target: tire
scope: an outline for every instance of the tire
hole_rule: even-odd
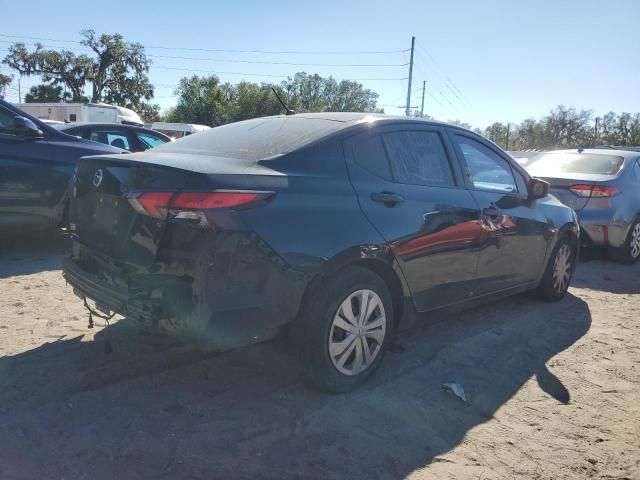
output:
[[[565,296],[571,281],[572,274],[575,269],[576,257],[576,243],[573,239],[566,237],[562,237],[557,243],[550,257],[539,285],[535,291],[537,298],[549,302],[561,300]]]
[[[298,317],[292,326],[290,340],[308,383],[319,389],[335,393],[349,391],[366,380],[378,367],[390,342],[390,338],[394,329],[394,314],[391,296],[385,283],[376,273],[361,267],[351,267],[336,274],[307,295]],[[375,302],[375,306],[365,318],[360,317],[360,304]]]
[[[611,247],[609,250],[609,254],[610,258],[622,264],[631,265],[637,262],[640,258],[640,219],[637,219],[631,226],[626,239],[622,247],[618,248]]]

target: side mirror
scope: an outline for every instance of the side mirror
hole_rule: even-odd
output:
[[[528,183],[528,189],[529,199],[538,199],[546,197],[549,193],[550,188],[550,184],[546,181],[535,178],[531,178]]]
[[[16,116],[14,119],[14,128],[17,135],[21,136],[26,139],[34,139],[43,138],[44,134],[33,121],[25,117],[20,116]]]

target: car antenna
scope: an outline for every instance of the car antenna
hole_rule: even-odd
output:
[[[285,109],[286,115],[294,115],[296,112],[288,107],[280,97],[274,87],[272,87],[272,90],[275,95],[282,106]]]

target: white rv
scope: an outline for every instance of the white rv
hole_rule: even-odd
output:
[[[142,126],[143,122],[137,113],[130,109],[114,105],[99,103],[94,104],[74,103],[24,103],[15,105],[27,113],[42,120],[65,122],[86,122],[115,123]]]
[[[159,122],[153,122],[153,123],[145,125],[146,127],[164,134],[174,139],[181,138],[196,133],[210,129],[210,127],[204,125],[181,123]]]

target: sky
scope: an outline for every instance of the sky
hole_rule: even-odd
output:
[[[424,112],[439,120],[461,120],[481,129],[496,121],[517,123],[526,118],[541,118],[558,104],[593,110],[597,116],[607,112],[640,112],[640,0],[499,1],[495,0],[418,1],[244,1],[222,2],[193,0],[186,2],[155,0],[92,2],[69,0],[30,0],[28,11],[14,0],[0,0],[3,22],[0,31],[0,57],[5,57],[7,48],[13,41],[35,42],[18,36],[46,38],[40,41],[47,47],[79,50],[80,30],[91,28],[100,33],[120,33],[127,41],[143,43],[153,63],[149,76],[156,89],[154,101],[166,109],[175,104],[174,89],[183,75],[217,73],[221,80],[234,83],[241,80],[279,82],[299,71],[342,79],[356,80],[379,94],[379,104],[387,113],[403,114],[407,95],[411,36],[415,36],[414,62],[411,106],[420,108],[423,81],[427,81]],[[39,79],[22,77],[20,84],[22,95]],[[9,101],[18,101],[17,77],[8,92]],[[7,66],[0,66],[0,72],[8,73]]]

